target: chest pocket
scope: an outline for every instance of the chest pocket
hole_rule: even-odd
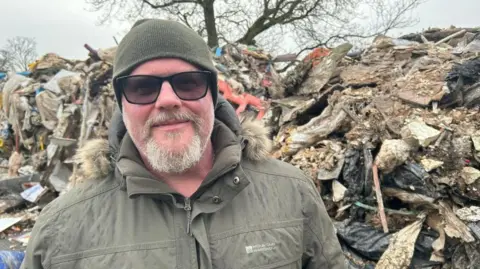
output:
[[[50,268],[55,269],[66,269],[87,268],[91,269],[110,268],[120,269],[143,268],[175,268],[176,260],[175,244],[173,240],[140,244],[136,244],[102,248],[92,249],[76,253],[59,255],[52,258]]]
[[[211,236],[211,250],[213,267],[216,269],[267,269],[275,268],[280,269],[288,269],[301,268],[301,260],[303,248],[303,219],[271,223],[264,223],[243,227],[217,234]]]

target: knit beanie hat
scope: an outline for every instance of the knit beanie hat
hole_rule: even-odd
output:
[[[128,75],[138,66],[143,63],[153,59],[164,58],[178,58],[188,62],[201,69],[213,72],[213,79],[210,85],[214,108],[216,106],[218,93],[217,84],[217,72],[213,62],[212,55],[208,46],[204,40],[195,31],[180,23],[174,21],[158,19],[143,19],[136,22],[120,43],[117,48],[113,66],[113,75],[114,89],[118,105],[121,111],[121,93],[115,85],[115,79],[118,77]]]

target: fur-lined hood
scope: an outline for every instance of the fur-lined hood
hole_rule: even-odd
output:
[[[93,139],[86,142],[82,147],[78,149],[74,157],[74,161],[78,165],[78,169],[74,176],[76,182],[88,179],[98,179],[106,177],[113,169],[120,145],[122,139],[126,132],[121,113],[117,110],[112,118],[108,139]],[[243,144],[243,158],[252,161],[260,161],[266,159],[269,155],[272,143],[269,137],[268,129],[264,126],[263,122],[249,117],[238,118],[232,106],[222,97],[219,98],[215,113],[216,119],[223,123],[239,137]]]

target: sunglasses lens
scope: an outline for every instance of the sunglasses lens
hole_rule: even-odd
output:
[[[145,104],[155,102],[156,99],[160,90],[161,84],[160,80],[153,77],[145,77],[139,76],[137,77],[127,77],[122,79],[121,83],[125,97],[129,102],[137,104]]]
[[[186,73],[180,73],[176,75],[172,79],[172,86],[179,98],[185,100],[195,100],[200,98],[204,96],[208,88],[209,82],[209,77],[208,73],[196,72],[188,72]]]

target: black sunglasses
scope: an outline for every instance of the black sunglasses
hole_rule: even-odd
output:
[[[115,85],[123,94],[128,102],[134,104],[148,104],[155,103],[160,93],[163,82],[168,81],[176,95],[182,100],[192,101],[205,97],[212,80],[212,73],[208,71],[192,71],[188,72],[182,72],[167,77],[163,77],[150,75],[135,75],[118,77],[115,81]]]

